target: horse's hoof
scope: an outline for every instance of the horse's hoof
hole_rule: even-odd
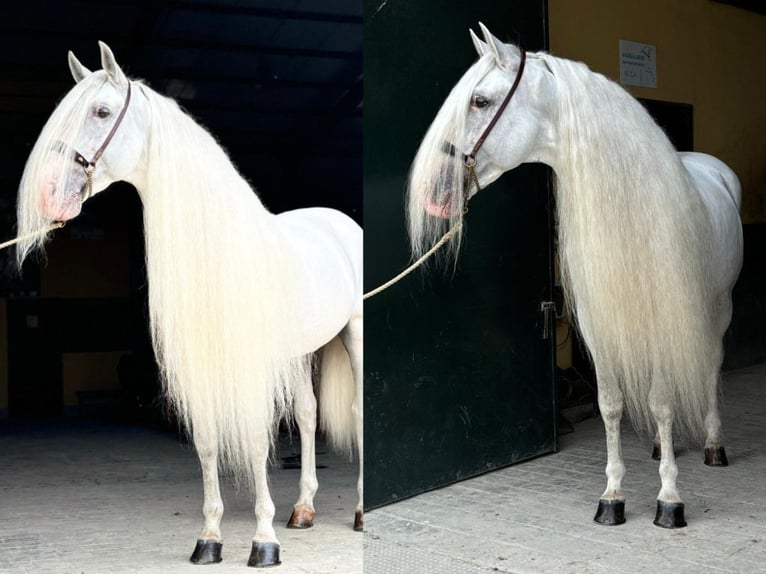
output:
[[[684,516],[684,503],[676,503],[657,500],[657,509],[655,519],[653,523],[657,526],[664,528],[681,528],[687,525]]]
[[[608,526],[613,526],[623,524],[626,520],[624,515],[625,509],[625,502],[622,500],[612,500],[600,499],[594,521],[600,524]]]
[[[268,567],[277,566],[281,564],[280,557],[280,547],[278,543],[258,542],[253,541],[251,553],[248,562],[249,567],[263,568]]]
[[[290,518],[287,524],[287,528],[296,529],[306,529],[312,527],[315,515],[315,510],[305,505],[295,505]]]
[[[194,551],[190,558],[190,561],[195,564],[202,565],[218,563],[222,561],[222,543],[220,542],[209,541],[198,539]]]
[[[359,532],[363,532],[364,526],[363,511],[356,511],[355,516],[353,530]]]
[[[711,447],[705,447],[705,458],[704,463],[709,466],[723,467],[728,466],[728,462],[724,446],[718,445]]]
[[[661,447],[659,442],[655,441],[653,444],[653,448],[651,457],[652,459],[657,461],[661,460]]]

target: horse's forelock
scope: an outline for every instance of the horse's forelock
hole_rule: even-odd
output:
[[[465,192],[463,149],[467,143],[466,123],[471,95],[477,84],[497,64],[494,55],[488,52],[478,59],[466,72],[452,89],[430,126],[419,148],[411,168],[408,184],[408,226],[413,256],[419,256],[433,245],[446,230],[458,223],[462,216]],[[458,232],[444,253],[447,259],[454,257],[458,252],[461,237]],[[446,217],[432,217],[425,208],[428,203],[443,207]]]
[[[103,87],[106,77],[104,73],[97,72],[75,84],[69,92],[61,99],[43,127],[28,157],[20,183],[17,204],[18,236],[25,235],[46,228],[53,220],[44,213],[44,207],[52,201],[53,189],[68,189],[73,171],[71,159],[77,142],[81,140],[89,107],[97,92]],[[20,266],[31,252],[43,248],[47,235],[44,231],[39,234],[20,242],[17,251],[17,262]]]

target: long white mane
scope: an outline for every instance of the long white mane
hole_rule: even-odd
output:
[[[632,421],[640,427],[652,428],[648,380],[652,382],[652,395],[676,413],[674,427],[690,438],[701,438],[711,386],[704,381],[718,367],[710,363],[717,334],[712,322],[714,299],[710,263],[712,230],[708,214],[673,145],[640,104],[616,84],[579,63],[543,55],[557,82],[560,159],[556,174],[560,256],[565,293],[596,363],[609,366],[611,372],[597,374],[618,379]]]
[[[299,347],[294,287],[300,258],[288,251],[272,214],[266,210],[250,186],[237,171],[220,145],[173,101],[134,81],[135,97],[146,98],[151,115],[149,134],[134,135],[145,138],[146,186],[138,190],[143,202],[151,327],[155,351],[167,395],[190,432],[219,438],[220,459],[242,477],[252,477],[251,449],[262,437],[272,438],[276,422],[292,403],[293,380],[310,376],[310,360]],[[18,205],[19,235],[50,224],[41,214],[38,203],[53,164],[62,183],[72,170],[71,155],[62,156],[54,142],[77,142],[92,98],[106,79],[101,70],[78,82],[53,113],[31,153],[22,179]],[[43,247],[45,235],[23,242],[18,251],[20,263],[32,249]]]
[[[289,256],[275,224],[275,216],[267,211],[246,181],[237,172],[219,144],[172,101],[145,88],[152,114],[146,190],[140,190],[144,208],[151,323],[156,354],[162,367],[167,392],[191,430],[220,437],[223,459],[249,476],[249,450],[259,433],[271,433],[276,419],[291,403],[292,382],[298,377],[308,377],[308,358],[299,355],[295,342],[297,318],[293,316],[297,258]]]

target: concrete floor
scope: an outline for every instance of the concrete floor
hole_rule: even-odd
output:
[[[766,573],[766,365],[732,372],[725,377],[723,417],[729,468],[706,468],[701,450],[678,446],[679,487],[686,504],[687,528],[668,531],[652,525],[659,486],[658,463],[650,459],[651,440],[641,438],[624,426],[623,450],[628,471],[624,481],[627,523],[616,527],[604,527],[593,522],[597,501],[605,486],[605,455],[603,426],[598,418],[590,418],[576,425],[573,433],[561,437],[560,452],[506,468],[366,513],[364,547],[365,574],[578,573],[635,573],[663,571],[677,573]]]
[[[203,568],[187,562],[202,526],[202,484],[195,452],[174,433],[155,428],[70,420],[43,424],[0,424],[0,573],[42,574],[201,573],[254,572],[246,566],[255,525],[249,494],[235,491],[230,480],[224,480],[223,563]],[[362,573],[362,535],[352,530],[356,493],[356,465],[336,456],[319,444],[317,460],[320,489],[316,499],[317,517],[314,528],[305,531],[284,529],[297,495],[299,471],[296,464],[299,447],[297,437],[293,443],[286,440],[279,453],[284,466],[271,472],[272,496],[277,507],[276,526],[281,545],[282,567],[272,570],[281,574]]]

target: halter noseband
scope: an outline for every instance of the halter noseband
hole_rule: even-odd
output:
[[[101,145],[97,150],[90,161],[85,158],[80,152],[74,150],[74,161],[83,167],[86,176],[87,184],[87,192],[82,201],[86,200],[92,195],[93,181],[93,175],[96,165],[112,139],[123,120],[129,105],[131,98],[131,82],[128,80],[128,86],[124,104],[114,124]]]
[[[519,85],[525,67],[526,55],[526,51],[522,48],[520,51],[520,61],[518,71],[512,86],[493,117],[479,137],[470,153],[464,157],[464,165],[466,169],[466,182],[464,194],[464,212],[467,211],[467,205],[470,187],[473,183],[476,186],[477,192],[481,190],[475,170],[476,166],[476,156],[478,152],[510,102]]]

